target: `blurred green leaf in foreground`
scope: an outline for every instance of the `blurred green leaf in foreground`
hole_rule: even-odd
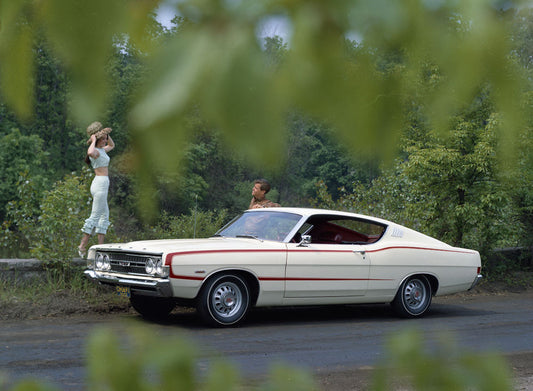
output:
[[[231,360],[212,352],[206,357],[198,348],[180,336],[162,336],[145,327],[129,326],[122,332],[105,328],[95,331],[89,337],[87,347],[87,390],[124,390],[165,391],[184,390],[228,391],[239,390],[310,391],[319,390],[310,371],[281,362],[274,363],[268,368],[261,369],[268,372],[267,376],[244,378]],[[511,375],[508,365],[500,355],[489,353],[470,353],[458,348],[450,336],[442,336],[433,348],[425,346],[423,333],[413,330],[405,330],[393,334],[384,348],[384,359],[372,372],[372,377],[368,390],[377,391],[395,389],[454,391],[458,390],[503,391],[511,390]],[[25,381],[18,384],[13,390],[22,391],[37,391],[52,390],[56,388],[35,382]]]
[[[494,391],[512,390],[510,369],[504,359],[499,354],[492,352],[481,354],[469,352],[458,347],[451,335],[441,335],[435,346],[424,346],[422,333],[415,330],[404,330],[389,337],[386,356],[382,363],[374,373],[374,381],[372,389],[378,391],[392,389],[392,385],[399,382],[403,382],[405,389],[445,391],[465,390]]]
[[[5,100],[22,118],[31,116],[34,83],[33,42],[36,36],[45,37],[69,74],[72,88],[71,111],[81,127],[105,112],[110,83],[104,67],[114,48],[121,41],[138,51],[140,59],[147,67],[145,83],[131,99],[130,126],[136,133],[137,168],[156,172],[167,168],[174,169],[182,157],[184,144],[193,132],[190,122],[191,114],[199,115],[221,131],[229,145],[245,154],[255,163],[274,165],[283,162],[287,114],[296,110],[331,125],[340,139],[355,153],[389,157],[395,149],[405,117],[405,108],[416,95],[420,110],[435,129],[446,129],[447,118],[473,99],[482,86],[489,85],[496,109],[501,114],[504,139],[512,139],[522,124],[520,100],[524,84],[512,58],[508,32],[509,20],[527,3],[511,1],[512,8],[504,10],[498,1],[364,0],[270,0],[260,1],[186,0],[173,3],[180,23],[171,34],[163,34],[157,39],[147,39],[153,31],[154,13],[161,2],[154,0],[125,1],[3,0],[0,4],[0,89]],[[257,35],[258,27],[271,17],[284,17],[291,29],[287,56],[274,64],[267,61],[263,43]],[[434,81],[426,90],[415,90],[421,79]],[[381,67],[377,56],[389,57]],[[350,51],[355,46],[364,46],[365,50]]]

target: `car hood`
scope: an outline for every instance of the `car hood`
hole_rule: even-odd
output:
[[[281,247],[286,245],[280,242],[267,241],[250,238],[235,238],[214,237],[205,239],[178,239],[156,240],[137,241],[126,243],[114,243],[91,246],[91,250],[99,250],[126,251],[145,253],[164,254],[191,251],[214,249],[218,250],[229,249],[244,249],[262,247]]]

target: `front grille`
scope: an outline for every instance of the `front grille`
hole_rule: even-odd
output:
[[[148,258],[156,259],[160,259],[161,255],[149,254],[137,254],[118,252],[111,252],[107,251],[103,253],[108,255],[110,259],[111,270],[109,271],[113,272],[129,274],[134,274],[147,275],[145,267]]]

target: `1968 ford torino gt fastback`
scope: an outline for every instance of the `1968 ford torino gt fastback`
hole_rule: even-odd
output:
[[[194,306],[205,321],[216,326],[230,326],[242,321],[250,307],[374,303],[391,303],[393,308],[402,317],[418,317],[427,312],[433,296],[454,293],[471,289],[481,277],[480,255],[477,251],[453,247],[433,238],[392,222],[363,215],[337,211],[297,208],[270,208],[249,210],[237,217],[212,237],[204,239],[153,240],[118,244],[104,244],[91,247],[88,254],[88,267],[84,274],[99,283],[114,286],[118,293],[129,297],[132,305],[141,315],[151,319],[168,315],[177,304]]]

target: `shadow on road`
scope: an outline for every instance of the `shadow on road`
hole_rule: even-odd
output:
[[[286,307],[272,307],[252,308],[242,323],[238,327],[264,327],[282,325],[306,325],[324,323],[365,323],[379,321],[387,322],[405,320],[396,315],[388,304],[359,304],[357,305],[310,306]],[[471,317],[483,316],[496,313],[493,311],[474,309],[458,304],[446,304],[434,303],[427,314],[420,319]],[[155,321],[151,320],[143,320],[147,322],[170,326],[174,325],[185,328],[197,329],[206,327],[194,309],[178,307],[167,319]]]

